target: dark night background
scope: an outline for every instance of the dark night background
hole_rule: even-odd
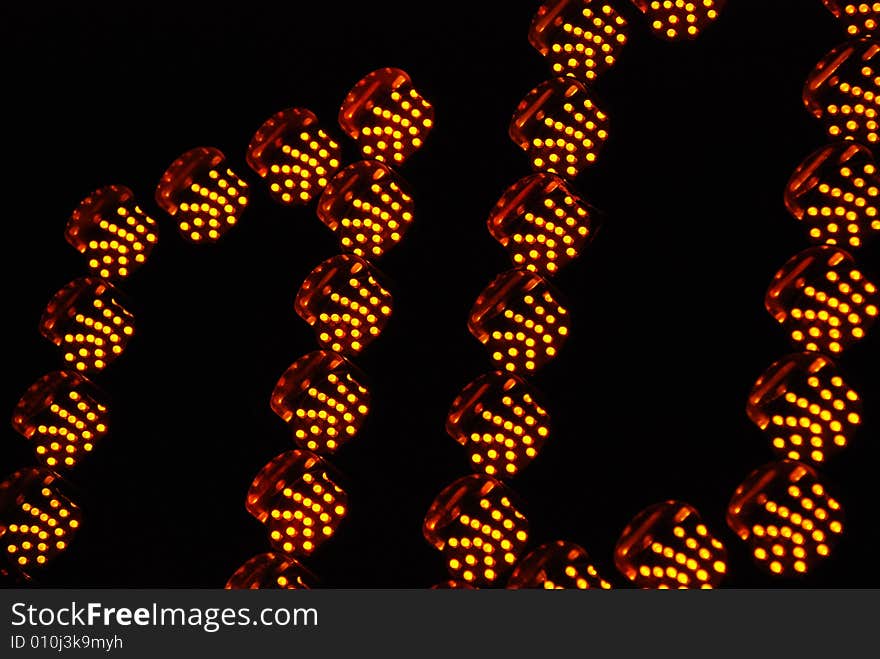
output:
[[[274,204],[243,158],[251,135],[269,115],[288,106],[307,106],[341,139],[335,116],[347,90],[368,71],[385,66],[402,67],[436,108],[436,127],[423,148],[399,169],[416,192],[416,221],[403,243],[379,264],[391,280],[396,308],[386,333],[356,361],[371,378],[374,407],[365,430],[332,460],[345,475],[351,513],[336,536],[305,562],[327,587],[427,587],[444,579],[443,560],[421,537],[422,517],[439,489],[469,471],[465,451],[444,433],[444,414],[460,387],[490,368],[487,353],[466,331],[466,314],[479,291],[510,262],[485,229],[487,213],[505,188],[529,171],[526,157],[506,138],[507,123],[519,99],[551,72],[526,39],[534,2],[245,3],[209,9],[148,3],[96,9],[77,3],[52,10],[37,2],[2,9],[4,77],[3,294],[6,339],[1,408],[9,413],[30,382],[61,365],[60,353],[36,331],[42,308],[58,288],[86,271],[84,259],[63,240],[65,222],[82,197],[104,184],[125,184],[160,225],[160,243],[146,265],[121,285],[136,316],[136,335],[125,354],[94,380],[109,394],[112,433],[71,476],[85,522],[73,545],[37,583],[65,587],[219,587],[244,560],[269,548],[265,530],[243,509],[246,490],[261,465],[294,444],[267,402],[274,383],[291,362],[317,345],[311,330],[292,310],[295,291],[313,266],[338,251],[334,237],[308,208],[290,210]],[[832,558],[801,581],[772,580],[757,569],[723,520],[729,496],[750,470],[773,459],[768,442],[744,414],[746,394],[769,363],[792,351],[780,327],[763,310],[763,292],[777,268],[809,243],[782,203],[783,186],[799,161],[826,141],[823,130],[802,108],[801,87],[812,66],[845,35],[820,0],[732,0],[716,23],[693,44],[659,41],[627,0],[616,2],[630,23],[630,41],[618,64],[593,85],[594,99],[611,116],[610,139],[598,162],[575,181],[584,198],[607,214],[605,226],[585,254],[556,280],[573,315],[573,332],[559,358],[534,378],[550,407],[555,432],[537,461],[513,482],[532,526],[532,545],[560,538],[581,543],[616,586],[626,585],[612,564],[612,549],[623,527],[642,507],[671,497],[692,503],[731,550],[728,586],[876,586],[878,432],[880,428],[880,327],[841,358],[844,373],[866,401],[865,424],[848,450],[828,464],[823,478],[845,507],[848,527]],[[251,185],[251,205],[240,224],[215,246],[190,246],[152,200],[155,184],[178,154],[201,144],[219,147]],[[6,424],[0,445],[2,474],[32,463],[32,447]],[[875,280],[880,276],[877,244],[856,255]],[[358,157],[352,142],[345,137],[346,163]]]

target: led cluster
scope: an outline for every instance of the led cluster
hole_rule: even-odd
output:
[[[625,19],[608,3],[589,0],[551,0],[541,6],[532,21],[529,33],[529,40],[533,47],[546,57],[555,75],[567,75],[590,82],[614,64],[627,40]]]
[[[376,269],[363,259],[354,255],[344,254],[331,257],[315,268],[304,281],[296,297],[295,307],[299,316],[315,329],[319,343],[332,351],[352,355],[358,353],[381,334],[392,312],[392,297],[380,282],[381,276]]]
[[[453,578],[474,584],[491,584],[514,565],[528,538],[528,525],[526,519],[514,505],[512,492],[499,481],[487,476],[474,474],[460,478],[447,487],[436,497],[425,518],[423,532],[429,543],[444,553],[449,573]]]
[[[586,242],[591,238],[594,231],[594,210],[573,192],[564,180],[554,174],[538,173],[521,179],[507,190],[497,202],[488,219],[488,227],[491,234],[510,254],[515,265],[540,274],[554,275],[563,267],[578,257]]]
[[[861,39],[846,43],[835,48],[818,63],[808,79],[803,92],[804,103],[812,114],[823,122],[829,135],[834,139],[854,140],[872,147],[880,140],[880,125],[878,115],[880,108],[880,71],[876,71],[880,42],[870,39]]]
[[[623,531],[615,549],[615,562],[620,572],[640,587],[653,589],[684,588],[713,588],[719,586],[727,571],[727,552],[723,544],[712,535],[694,508],[681,502],[667,501],[650,507],[638,514]]]
[[[72,468],[82,456],[92,451],[96,445],[108,432],[108,410],[99,391],[88,379],[74,371],[55,371],[44,376],[31,385],[16,405],[12,419],[12,427],[23,436],[34,443],[37,459],[51,469]]]
[[[72,246],[86,256],[89,268],[98,276],[105,279],[114,278],[123,279],[146,261],[158,239],[156,222],[134,203],[134,196],[131,190],[123,186],[112,185],[97,190],[83,200],[74,211],[67,224],[65,237]]]
[[[538,275],[524,270],[511,270],[500,275],[479,295],[471,311],[468,325],[472,334],[489,349],[491,359],[498,367],[510,372],[533,372],[555,357],[569,335],[570,323],[568,311],[558,302],[558,294],[554,292],[548,282]]]
[[[560,77],[545,81],[535,88],[519,103],[509,126],[509,137],[528,154],[533,169],[556,174],[570,179],[576,177],[583,167],[596,161],[602,147],[608,136],[608,118],[592,101],[583,84],[569,77]]]
[[[343,251],[350,252],[365,258],[378,258],[400,241],[411,224],[414,216],[414,202],[407,186],[399,175],[386,165],[376,161],[359,161],[341,170],[326,188],[318,204],[317,213],[322,222],[337,234]]]
[[[880,190],[880,176],[873,155],[869,149],[852,141],[839,142],[823,147],[808,157],[796,170],[786,187],[785,198],[786,206],[795,218],[804,222],[813,241],[834,245],[843,244],[853,248],[861,247],[866,237],[880,233],[880,215],[878,209]]]
[[[317,116],[309,110],[301,108],[290,108],[277,113],[265,121],[253,137],[247,150],[247,163],[254,171],[268,182],[270,195],[278,202],[285,205],[306,205],[321,192],[340,165],[341,146],[319,126]]]
[[[563,589],[611,589],[611,584],[600,576],[585,550],[577,544],[564,541],[557,541],[539,546],[521,559],[512,573],[506,586],[511,589],[544,589],[548,590]]]
[[[363,377],[357,369],[341,355],[327,351],[315,351],[303,356],[288,368],[277,383],[271,396],[271,408],[290,426],[296,442],[300,447],[318,453],[333,453],[358,433],[369,412],[370,394],[367,388],[361,384]]]
[[[501,478],[512,477],[533,460],[540,452],[549,434],[549,416],[538,400],[534,388],[521,378],[509,373],[498,371],[484,375],[467,385],[454,401],[447,417],[446,429],[451,437],[469,449],[470,462],[474,470]]]
[[[268,527],[271,543],[276,550],[290,556],[307,556],[333,535],[347,512],[347,495],[336,483],[327,463],[316,454],[302,450],[293,450],[281,454],[268,463],[254,479],[247,495],[246,507],[249,513]]]
[[[118,300],[118,292],[113,286],[104,280],[88,276],[74,280],[56,293],[45,309],[40,324],[41,335],[63,349],[65,362],[78,371],[100,371],[121,354],[134,333],[133,317]]]
[[[194,243],[215,242],[237,223],[248,204],[248,184],[230,169],[221,167],[226,159],[222,152],[213,147],[199,147],[186,152],[173,162],[162,177],[155,194],[157,204],[170,215],[177,219],[180,232],[188,240]]]
[[[867,330],[877,319],[880,296],[875,285],[867,280],[848,253],[836,247],[822,246],[805,250],[788,261],[776,275],[767,292],[765,303],[768,312],[787,329],[793,342],[805,350],[838,354],[848,345],[864,337]]]
[[[649,20],[655,33],[669,40],[677,40],[697,37],[703,29],[717,18],[727,0],[632,0],[636,7],[644,13]]]
[[[316,580],[313,574],[295,559],[273,552],[268,552],[254,556],[237,569],[227,582],[225,589],[283,589],[287,590],[308,589],[314,586]]]
[[[880,23],[880,2],[865,0],[823,0],[824,3],[833,14],[845,24],[847,33],[851,36],[871,35],[876,32]]]
[[[764,466],[752,472],[737,489],[728,507],[728,524],[749,546],[754,559],[762,567],[777,575],[794,575],[806,573],[819,561],[829,555],[837,539],[843,531],[842,512],[839,502],[830,496],[811,467],[799,462],[786,460]]]
[[[799,353],[785,358],[773,364],[756,382],[749,397],[747,412],[750,419],[770,437],[773,448],[781,457],[821,463],[844,448],[861,422],[861,401],[857,393],[847,386],[834,363],[827,357],[814,353]]]
[[[343,130],[358,143],[364,156],[369,159],[400,164],[421,147],[434,124],[434,107],[414,87],[410,78],[404,71],[394,68],[385,68],[370,73],[357,83],[344,100],[339,115],[339,123]]]
[[[16,472],[0,484],[0,546],[8,568],[0,567],[0,574],[19,575],[24,578],[31,578],[35,570],[42,567],[66,550],[80,525],[81,516],[78,507],[65,495],[63,482],[58,475],[51,471],[34,468],[27,468]]]

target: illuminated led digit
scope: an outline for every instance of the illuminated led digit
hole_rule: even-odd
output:
[[[727,523],[738,536],[749,544],[751,553],[758,565],[775,575],[795,575],[805,573],[830,554],[832,547],[843,531],[841,506],[835,498],[830,497],[813,468],[798,462],[786,460],[764,466],[752,472],[737,489],[728,507]]]
[[[549,434],[549,415],[539,403],[535,391],[527,382],[512,374],[498,371],[481,376],[464,388],[454,401],[447,417],[446,430],[451,437],[468,448],[473,469],[500,478],[511,477],[532,461],[541,450]]]
[[[253,137],[248,148],[247,163],[254,171],[268,182],[271,196],[280,203],[287,205],[307,204],[321,192],[340,165],[341,146],[320,127],[316,115],[307,109],[291,108],[276,113],[263,124]]]
[[[585,244],[593,236],[595,211],[571,190],[563,179],[551,174],[540,173],[523,178],[508,189],[499,200],[489,216],[488,227],[491,234],[510,253],[513,263],[534,272],[552,275],[577,257]]]
[[[78,373],[71,371],[55,371],[44,376],[31,385],[19,401],[13,413],[12,425],[15,430],[34,443],[38,459],[51,469],[74,466],[81,456],[92,451],[97,442],[107,434],[108,412],[106,405],[99,401],[102,397],[95,385]]]
[[[83,200],[73,213],[67,224],[65,235],[67,241],[87,258],[89,267],[95,274],[105,279],[126,277],[146,261],[158,239],[155,221],[144,213],[135,203],[132,191],[124,186],[111,185],[97,190]]]
[[[64,351],[64,361],[79,371],[100,371],[121,354],[134,333],[133,317],[118,300],[118,293],[114,287],[105,281],[92,277],[82,277],[68,284],[55,295],[45,309],[40,324],[41,334]]]
[[[844,24],[848,34],[852,36],[868,36],[876,33],[880,22],[880,2],[843,0],[823,0],[826,7]]]
[[[267,464],[255,478],[248,492],[246,506],[249,513],[268,527],[271,543],[276,550],[290,556],[307,556],[334,534],[347,512],[348,496],[334,481],[328,464],[316,454],[301,450],[292,450],[279,455]]]
[[[325,261],[313,270],[303,283],[297,295],[295,306],[298,315],[315,329],[320,345],[333,351],[346,354],[357,354],[381,334],[392,312],[392,296],[380,283],[381,275],[366,261],[354,255],[338,255]]]
[[[880,193],[880,177],[871,151],[862,145],[847,141],[826,146],[813,153],[797,168],[786,187],[785,202],[792,215],[807,224],[811,240],[832,245],[845,244],[852,248],[860,247],[866,237],[880,232],[880,215],[878,211],[878,197]]]
[[[600,576],[591,562],[587,553],[583,548],[576,544],[564,541],[557,541],[539,546],[524,557],[517,565],[508,582],[508,589],[578,589],[582,590],[594,588],[603,589],[611,589],[611,584]]]
[[[248,203],[248,185],[230,169],[220,167],[226,158],[220,150],[209,147],[199,147],[185,153],[172,163],[161,179],[155,194],[157,204],[178,221],[178,228],[184,237],[194,243],[215,242],[238,222]]]
[[[432,546],[444,553],[450,575],[471,584],[493,584],[514,565],[528,538],[528,525],[525,518],[514,505],[512,492],[499,481],[487,476],[474,474],[457,480],[443,490],[433,502],[426,516],[423,528],[424,536]]]
[[[773,364],[756,382],[749,397],[747,411],[749,418],[771,438],[773,448],[780,456],[796,460],[810,460],[819,464],[846,446],[850,438],[861,422],[861,402],[858,394],[846,385],[833,362],[826,357],[815,353],[802,353],[789,356]]]
[[[839,353],[849,344],[864,337],[866,332],[877,319],[880,300],[876,286],[867,280],[848,253],[836,247],[822,246],[808,249],[790,259],[776,275],[766,295],[765,305],[769,313],[786,328],[795,344],[808,351]]]
[[[878,111],[880,107],[880,75],[874,70],[876,57],[880,50],[880,42],[870,39],[860,39],[836,47],[821,60],[810,75],[804,88],[803,99],[808,110],[825,124],[828,134],[835,139],[854,140],[872,147],[880,140],[878,129]]]
[[[551,0],[541,6],[532,21],[529,34],[529,40],[533,47],[548,59],[555,74],[566,75],[585,80],[591,81],[614,64],[626,40],[626,21],[610,4],[591,0]]]
[[[676,40],[696,37],[708,25],[717,19],[719,12],[726,3],[726,0],[632,0],[636,7],[644,13],[650,22],[655,33],[669,40]]]
[[[343,130],[358,143],[365,158],[400,164],[421,147],[434,122],[434,108],[414,87],[410,78],[403,70],[392,68],[383,68],[369,74],[356,84],[346,97],[340,110],[339,122]]]
[[[567,178],[574,178],[585,165],[595,162],[602,147],[608,136],[608,118],[590,99],[583,84],[569,77],[547,80],[534,89],[519,103],[509,126],[509,137],[528,154],[533,169],[561,175]]]
[[[319,453],[333,453],[357,434],[369,412],[370,396],[368,389],[361,384],[363,376],[353,365],[340,355],[327,351],[316,351],[303,356],[287,369],[276,385],[271,397],[271,407],[292,429],[296,442],[300,447]]]
[[[714,588],[720,585],[727,570],[727,551],[723,544],[711,534],[695,509],[687,504],[675,501],[667,501],[650,507],[638,514],[623,531],[615,549],[615,564],[621,573],[641,588],[661,589],[676,588]]]
[[[414,203],[408,187],[398,175],[388,167],[376,161],[360,161],[349,166],[339,172],[326,188],[319,202],[317,212],[322,222],[338,235],[342,249],[362,257],[377,258],[399,242],[413,221]]]
[[[559,303],[558,296],[542,277],[524,270],[512,270],[498,276],[478,297],[469,317],[469,329],[474,336],[489,349],[492,360],[501,368],[510,372],[522,371],[531,373],[555,357],[567,338],[570,327],[568,311]]]
[[[26,578],[31,578],[36,570],[43,567],[65,551],[80,525],[81,517],[78,507],[68,499],[64,492],[64,484],[60,477],[51,471],[34,468],[28,468],[16,472],[0,484],[0,543],[10,570]]]
[[[316,580],[313,574],[293,558],[272,552],[268,552],[253,557],[240,566],[226,584],[225,588],[230,590],[247,589],[286,589],[291,590],[312,588]]]

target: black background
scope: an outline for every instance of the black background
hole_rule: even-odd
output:
[[[436,109],[436,127],[423,148],[399,169],[415,190],[418,216],[405,241],[379,264],[391,279],[396,311],[385,334],[356,361],[370,375],[375,407],[362,434],[332,460],[345,476],[351,513],[334,538],[306,561],[326,587],[426,587],[445,578],[441,556],[422,539],[420,525],[429,503],[444,485],[469,472],[464,450],[443,433],[445,411],[459,388],[489,368],[488,356],[466,330],[466,315],[478,292],[510,262],[485,229],[486,214],[505,188],[529,171],[526,159],[505,134],[519,98],[551,73],[526,36],[537,2],[245,2],[207,8],[147,4],[100,9],[77,3],[51,10],[40,2],[5,9],[2,227],[4,342],[2,406],[9,411],[32,380],[61,365],[59,352],[36,332],[41,309],[56,290],[86,270],[83,258],[64,242],[63,226],[80,199],[103,184],[126,184],[161,225],[161,240],[147,264],[122,285],[137,319],[136,336],[123,356],[95,379],[112,400],[112,434],[71,476],[85,522],[72,547],[37,582],[46,586],[219,587],[243,561],[269,547],[264,530],[243,508],[247,486],[262,464],[293,445],[287,430],[268,407],[269,392],[286,366],[316,345],[312,332],[293,312],[295,290],[315,264],[337,252],[334,238],[309,208],[292,210],[275,205],[243,159],[249,139],[265,118],[284,107],[308,106],[341,138],[335,117],[346,91],[366,73],[383,65],[404,68]],[[753,381],[772,361],[791,351],[782,331],[763,309],[763,292],[777,268],[809,243],[781,202],[785,181],[801,159],[826,142],[822,129],[802,108],[801,87],[812,66],[845,35],[819,0],[733,1],[696,43],[671,44],[654,37],[628,1],[616,0],[630,22],[630,41],[617,65],[592,86],[596,103],[611,116],[611,136],[598,163],[575,181],[584,197],[607,214],[605,225],[585,255],[556,279],[573,315],[573,333],[559,358],[535,378],[549,404],[555,431],[541,456],[515,482],[536,543],[562,538],[581,543],[615,585],[626,585],[613,568],[612,547],[629,519],[647,505],[670,497],[691,502],[731,550],[728,586],[877,586],[877,480],[880,379],[876,331],[841,359],[846,377],[866,400],[866,423],[851,447],[823,471],[848,514],[845,536],[829,561],[799,581],[771,579],[756,569],[723,520],[728,497],[750,470],[772,459],[768,442],[744,415],[745,398]],[[252,186],[252,202],[241,223],[216,246],[190,246],[151,199],[165,166],[184,150],[216,145]],[[33,463],[30,445],[7,426],[0,446],[2,472]],[[877,245],[857,255],[868,272],[880,277]],[[346,163],[358,157],[353,144],[345,138]]]

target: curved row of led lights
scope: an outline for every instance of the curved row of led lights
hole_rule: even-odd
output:
[[[546,278],[577,256],[593,230],[596,213],[571,190],[563,179],[575,177],[583,165],[594,162],[606,133],[607,119],[589,99],[585,86],[613,63],[625,41],[625,22],[609,3],[586,0],[558,0],[542,5],[532,23],[529,41],[546,56],[558,77],[535,88],[518,107],[510,127],[511,137],[527,152],[537,173],[516,183],[502,197],[489,217],[489,231],[509,252],[517,269],[501,275],[478,297],[468,327],[489,348],[494,362],[503,370],[484,375],[466,387],[453,404],[447,422],[448,434],[470,449],[471,465],[482,474],[459,479],[438,496],[425,518],[425,538],[444,554],[452,578],[444,587],[497,584],[512,567],[507,587],[571,588],[610,587],[591,564],[586,551],[574,543],[559,541],[541,545],[519,560],[528,538],[526,518],[515,508],[513,492],[504,483],[537,455],[549,434],[548,416],[536,393],[519,374],[532,372],[555,355],[568,334],[567,313]],[[871,151],[854,141],[877,142],[877,78],[870,64],[878,47],[864,39],[835,49],[811,74],[803,97],[809,109],[827,123],[829,135],[843,141],[820,150],[797,169],[787,189],[785,203],[797,219],[807,222],[811,239],[825,244],[796,256],[776,275],[767,295],[767,310],[790,329],[793,342],[806,352],[776,362],[755,385],[747,407],[749,417],[772,436],[772,446],[784,459],[757,469],[736,490],[728,507],[728,524],[750,547],[756,562],[774,574],[804,573],[830,552],[834,538],[842,532],[839,502],[831,498],[808,462],[819,463],[844,446],[860,420],[858,396],[846,387],[829,357],[861,337],[877,315],[877,291],[838,244],[844,241],[853,249],[880,228],[875,199],[880,187]],[[614,564],[625,577],[641,588],[716,587],[728,571],[725,545],[709,531],[692,505],[668,500],[643,510],[624,529],[615,547]],[[721,2],[635,2],[661,36],[671,39],[694,37],[717,15]],[[876,28],[880,5],[843,5],[825,0],[834,13],[846,19],[849,34],[871,34]]]
[[[555,76],[534,88],[518,105],[508,128],[511,139],[526,152],[535,173],[518,181],[505,191],[487,219],[490,233],[509,253],[515,268],[499,275],[479,296],[469,316],[468,330],[487,347],[495,369],[466,386],[453,403],[447,419],[447,433],[468,449],[474,474],[458,479],[439,494],[426,515],[423,529],[426,540],[443,553],[451,578],[440,587],[492,586],[504,583],[511,588],[611,588],[611,584],[599,574],[583,547],[562,540],[540,545],[523,556],[528,544],[528,522],[517,506],[514,493],[506,483],[537,456],[550,434],[549,416],[535,388],[524,378],[557,356],[571,329],[569,314],[548,279],[580,254],[595,232],[599,213],[576,194],[569,181],[596,160],[608,135],[608,118],[595,104],[586,86],[614,64],[627,40],[627,21],[610,3],[585,0],[553,0],[541,5],[530,26],[529,41],[548,61]],[[657,560],[684,558],[674,570],[677,584],[713,584],[726,569],[724,549],[701,522],[695,509],[670,501],[644,512],[625,531],[616,555],[623,570],[655,559],[643,556],[645,538],[652,537]],[[667,39],[692,38],[717,17],[720,2],[635,2],[656,32]]]
[[[388,164],[399,165],[421,147],[434,122],[434,108],[414,87],[407,73],[387,67],[370,73],[353,88],[343,103],[338,118],[343,131],[356,141],[365,159],[340,169],[340,144],[320,127],[313,112],[296,108],[279,112],[264,123],[250,143],[247,163],[268,182],[272,198],[285,205],[303,205],[317,199],[317,215],[337,235],[342,254],[326,259],[309,274],[296,295],[295,310],[315,330],[320,348],[299,358],[282,374],[271,395],[270,408],[288,425],[298,448],[274,457],[256,476],[245,499],[247,510],[268,529],[272,551],[249,558],[228,580],[226,588],[307,588],[315,584],[315,575],[299,562],[335,534],[348,509],[348,498],[326,457],[333,454],[358,435],[370,409],[370,393],[363,374],[350,360],[381,334],[392,312],[392,297],[373,263],[401,240],[414,218],[413,198],[405,182]]]
[[[732,530],[747,544],[756,563],[772,574],[790,576],[806,573],[831,552],[844,527],[841,503],[829,494],[816,469],[846,447],[861,422],[862,400],[846,383],[834,360],[851,344],[862,339],[877,320],[880,295],[847,250],[854,250],[880,231],[878,208],[880,181],[872,150],[877,143],[880,76],[874,71],[880,46],[874,39],[880,17],[880,3],[851,3],[823,0],[825,5],[844,23],[848,34],[858,38],[834,48],[815,66],[804,87],[803,100],[809,112],[823,123],[832,142],[811,154],[796,168],[785,189],[785,206],[794,218],[804,224],[810,241],[819,244],[794,255],[776,274],[766,294],[765,308],[783,327],[798,351],[773,363],[751,388],[746,414],[766,434],[779,461],[757,468],[737,489],[728,507],[727,520]]]

